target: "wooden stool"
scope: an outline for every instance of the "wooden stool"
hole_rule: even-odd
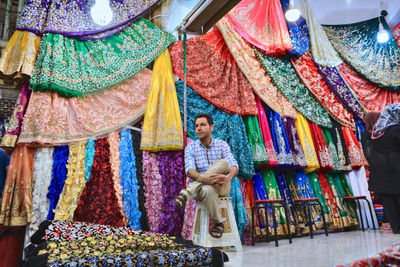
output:
[[[241,242],[231,202],[231,197],[220,197],[218,202],[218,206],[221,211],[222,216],[227,220],[224,223],[224,232],[221,238],[218,239],[211,236],[209,232],[209,214],[207,209],[201,202],[197,202],[194,224],[192,234],[192,239],[195,245],[199,245],[205,247],[227,247],[234,246],[237,252],[243,251]]]

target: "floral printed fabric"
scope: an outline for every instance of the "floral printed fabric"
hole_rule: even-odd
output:
[[[398,47],[400,48],[400,23],[392,29],[392,33],[394,38],[396,42]]]
[[[271,77],[274,83],[283,94],[296,109],[305,117],[309,120],[321,126],[327,127],[331,127],[331,122],[328,114],[304,85],[301,80],[297,75],[295,70],[291,65],[289,60],[282,58],[278,58],[271,56],[264,55],[257,51],[255,51],[264,67]]]
[[[145,69],[120,85],[101,94],[82,98],[64,98],[57,95],[57,93],[45,92],[33,92],[31,98],[30,104],[25,115],[21,134],[18,141],[22,143],[63,144],[78,141],[86,140],[90,138],[106,134],[112,131],[119,129],[128,124],[136,122],[144,113],[145,107],[147,103],[147,96],[150,85],[152,73],[149,69]]]
[[[331,116],[341,124],[348,127],[355,129],[355,124],[353,116],[343,105],[336,96],[332,92],[324,81],[323,76],[319,72],[317,67],[312,60],[310,54],[307,52],[300,57],[291,61],[291,62],[297,73],[306,87],[329,113]]]
[[[312,135],[312,138],[318,158],[320,168],[318,169],[321,170],[334,170],[333,160],[329,148],[325,139],[322,131],[320,127],[311,122],[307,122],[309,123],[309,127]]]
[[[97,94],[114,87],[141,71],[159,55],[171,44],[175,41],[175,37],[142,18],[138,21],[118,34],[96,41],[81,41],[58,34],[49,33],[43,36],[34,72],[31,79],[31,85],[34,91],[41,91],[45,90],[57,92],[63,97],[80,97]]]
[[[299,168],[305,168],[307,167],[307,163],[306,159],[297,131],[294,120],[291,118],[283,118],[282,121],[290,147],[291,152],[293,159],[294,167]]]
[[[362,149],[361,146],[354,133],[351,129],[342,126],[342,131],[349,156],[352,168],[354,169],[357,168],[364,166],[368,166],[368,163],[365,157]]]
[[[202,96],[215,105],[225,111],[242,115],[257,115],[257,110],[254,96],[251,85],[238,66],[230,52],[220,31],[216,29],[200,37],[190,38],[187,42],[187,84],[198,92]],[[178,41],[169,48],[171,56],[173,71],[180,79],[184,80],[183,63],[183,41]]]

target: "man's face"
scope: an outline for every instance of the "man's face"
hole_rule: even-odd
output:
[[[209,125],[207,119],[203,117],[199,117],[195,122],[195,130],[197,135],[200,140],[204,139],[211,135],[212,132],[214,127],[213,125]]]

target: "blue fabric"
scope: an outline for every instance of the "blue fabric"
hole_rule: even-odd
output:
[[[86,145],[85,153],[85,157],[84,162],[85,160],[85,176],[86,182],[88,182],[90,178],[92,169],[95,151],[95,138],[90,138]]]
[[[255,173],[253,161],[249,142],[247,137],[244,123],[240,115],[228,113],[220,109],[199,95],[195,90],[188,86],[187,87],[187,122],[188,126],[187,133],[190,138],[194,140],[197,139],[194,128],[195,117],[200,113],[208,113],[212,115],[214,120],[214,127],[213,136],[228,143],[235,158],[238,162],[239,166],[239,176],[250,180]],[[232,198],[232,204],[240,235],[245,227],[246,227],[248,222],[242,197],[238,177],[235,177],[232,181],[230,195]],[[183,81],[178,81],[176,84],[176,88],[182,120],[183,118]]]
[[[65,181],[67,174],[67,169],[66,167],[69,155],[69,149],[68,145],[62,145],[64,146],[54,147],[53,158],[52,175],[49,188],[48,189],[47,197],[50,201],[49,210],[47,217],[47,220],[54,220],[54,211],[57,205],[59,198],[64,186]]]
[[[361,145],[361,137],[362,133],[366,131],[366,129],[365,125],[362,120],[356,117],[353,119],[355,120],[356,130],[356,136],[358,140],[360,143]]]
[[[10,156],[6,154],[4,150],[2,149],[0,149],[0,197],[2,197],[2,193],[3,191],[6,178],[7,174],[7,167],[9,164],[10,160]]]
[[[292,50],[289,51],[289,55],[296,56],[300,56],[305,52],[306,52],[308,48],[310,45],[310,39],[308,30],[306,22],[304,18],[300,16],[300,17],[297,21],[293,22],[289,22],[286,20],[287,25],[289,33],[291,38]],[[291,0],[281,0],[282,8],[285,13],[289,8],[289,1]]]
[[[289,207],[292,206],[293,202],[293,200],[288,186],[286,180],[284,172],[281,170],[276,170],[275,173],[275,175],[279,189],[281,196],[284,202],[285,206]],[[289,219],[289,222],[293,225],[295,225],[293,214],[288,209],[289,213],[288,215]]]
[[[135,157],[133,148],[132,143],[132,135],[129,129],[121,131],[120,145],[119,143],[120,157],[120,170],[119,174],[121,179],[121,183],[123,200],[123,209],[128,219],[128,226],[132,228],[140,230],[142,229],[140,221],[141,213],[139,209],[138,192],[139,188],[136,173]]]

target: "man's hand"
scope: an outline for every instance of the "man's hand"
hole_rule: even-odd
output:
[[[200,174],[197,180],[197,181],[202,183],[205,184],[212,185],[212,174]]]
[[[211,185],[216,186],[222,186],[226,184],[226,183],[230,181],[230,180],[229,176],[222,174],[211,174]]]

